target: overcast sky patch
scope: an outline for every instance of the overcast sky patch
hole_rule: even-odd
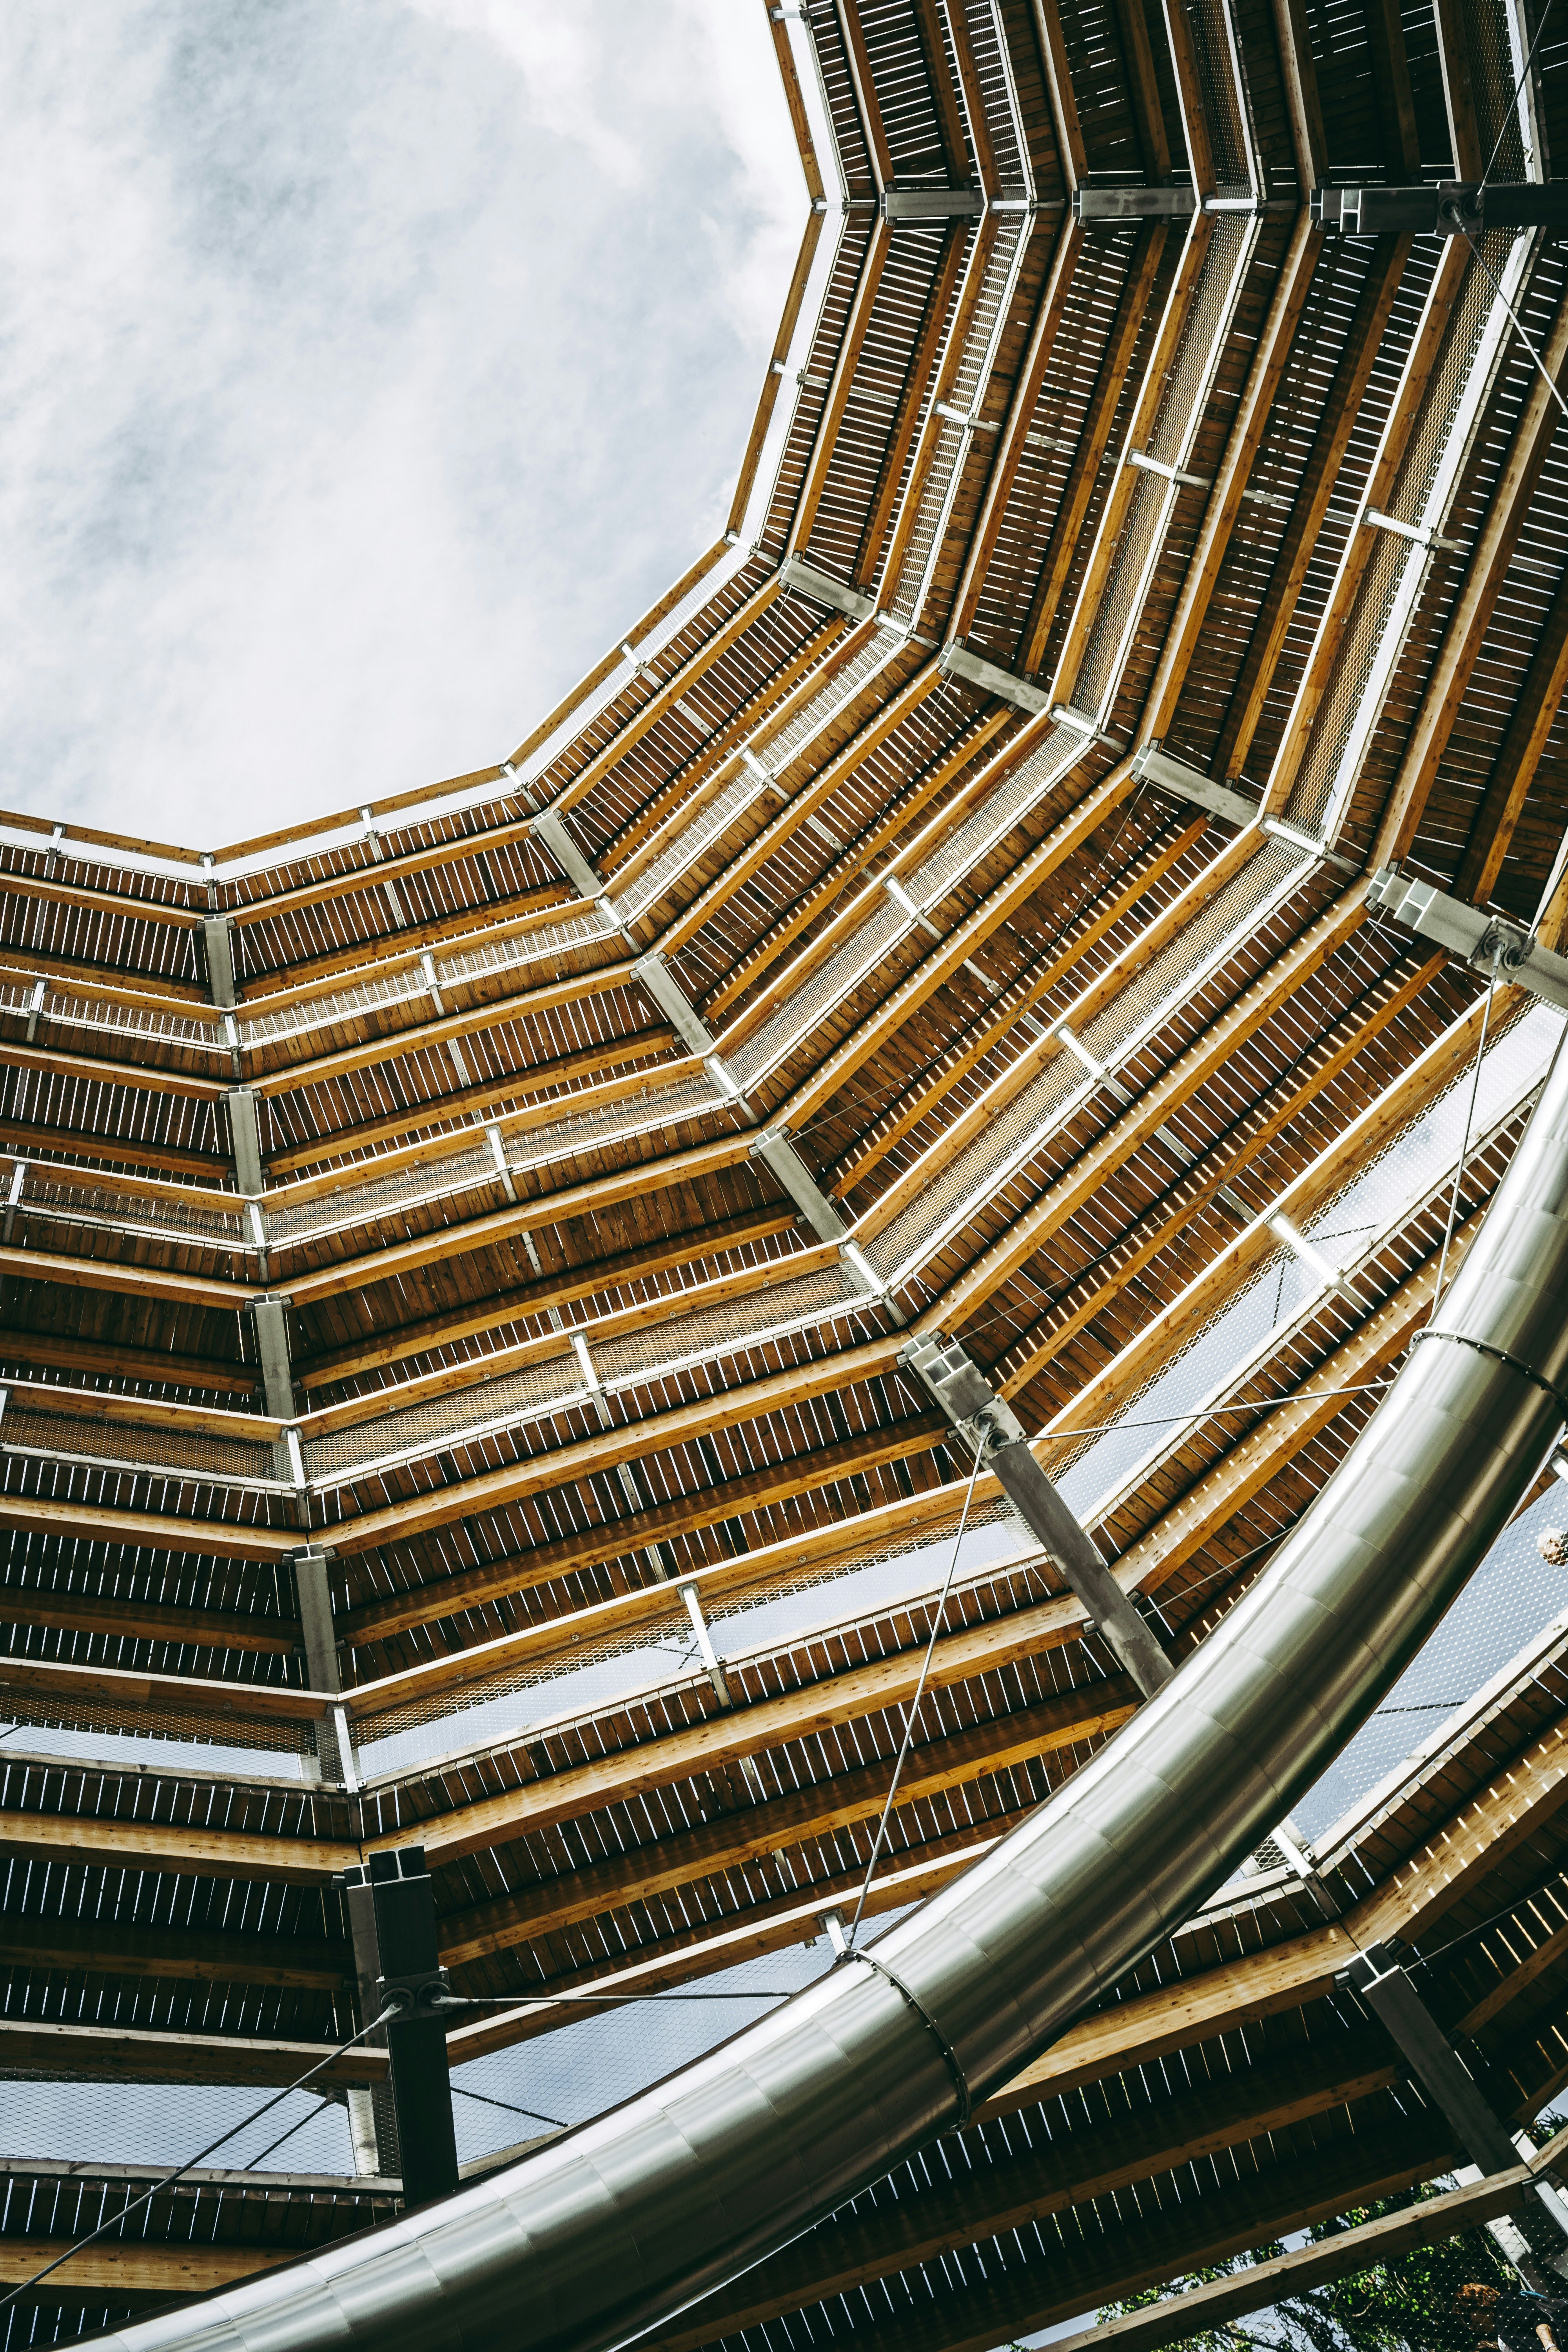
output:
[[[0,804],[199,847],[468,771],[500,758],[721,530],[806,210],[761,0],[272,0],[265,8],[206,0],[95,0],[68,11],[22,0],[0,22]]]

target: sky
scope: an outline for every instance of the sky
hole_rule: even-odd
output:
[[[502,756],[721,530],[807,209],[762,0],[10,0],[0,32],[0,806],[200,847],[471,771]]]

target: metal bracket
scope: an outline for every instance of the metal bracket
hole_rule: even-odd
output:
[[[1029,1529],[1082,1602],[1088,1615],[1145,1697],[1152,1696],[1175,1672],[1155,1635],[1107,1569],[1092,1541],[1037,1463],[1016,1416],[962,1345],[936,1333],[910,1340],[900,1353],[899,1364],[917,1376],[953,1426],[981,1448],[984,1464],[994,1475]]]
[[[963,680],[1033,715],[1050,711],[1050,696],[1039,688],[965,648],[958,640],[946,643],[939,656],[939,667],[944,676]]]
[[[986,208],[984,195],[977,191],[942,188],[910,190],[887,189],[880,197],[880,210],[890,226],[919,226],[957,218],[969,219],[981,217]]]
[[[552,810],[547,810],[530,820],[529,830],[564,877],[586,899],[605,897],[607,887],[590,861],[567,832],[563,819]]]
[[[1367,892],[1367,906],[1435,942],[1474,969],[1487,971],[1496,951],[1500,977],[1526,988],[1559,1011],[1568,1012],[1568,959],[1541,945],[1521,925],[1481,911],[1430,884],[1405,877],[1392,865],[1373,875]]]
[[[1258,806],[1227,786],[1215,782],[1191,763],[1163,751],[1159,739],[1152,739],[1133,755],[1133,772],[1140,780],[1204,807],[1242,827],[1258,822]]]
[[[874,600],[848,587],[797,554],[788,555],[779,566],[779,576],[784,585],[859,621],[873,618],[877,609]]]

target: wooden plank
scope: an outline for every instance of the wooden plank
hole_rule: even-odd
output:
[[[1551,391],[1538,373],[1534,374],[1433,667],[1423,689],[1413,731],[1383,814],[1370,863],[1374,869],[1408,855],[1434,785],[1546,465],[1562,413]],[[1568,299],[1561,299],[1541,356],[1554,382],[1568,380]]]
[[[300,1531],[104,1507],[83,1502],[59,1502],[37,1496],[0,1496],[0,1528],[26,1534],[136,1547],[160,1553],[187,1553],[228,1559],[273,1562],[300,1546]],[[196,1473],[191,1473],[191,1484],[200,1483]]]
[[[770,607],[783,589],[776,573],[752,591],[712,633],[617,730],[610,743],[598,752],[549,803],[554,814],[561,815],[580,802],[670,709],[673,706],[721,657]]]
[[[1023,1216],[951,1285],[940,1302],[919,1318],[914,1328],[943,1328],[953,1331],[1099,1188],[1114,1168],[1123,1164],[1280,1003],[1308,979],[1363,918],[1364,884],[1357,883],[1329,908],[1187,1051]]]
[[[770,823],[730,859],[719,875],[659,933],[659,951],[668,956],[693,939],[721,908],[736,894],[830,797],[847,775],[851,774],[945,683],[935,659],[923,663],[860,728],[849,743],[795,793]]]
[[[1247,2265],[1236,2274],[1159,2301],[1150,2306],[1057,2341],[1060,2352],[1146,2352],[1212,2330],[1281,2300],[1387,2263],[1416,2248],[1438,2244],[1500,2216],[1518,2211],[1526,2203],[1532,2168],[1523,2164],[1366,2222],[1335,2231],[1331,2237],[1275,2258]]]
[[[1056,350],[1073,289],[1074,275],[1085,243],[1085,232],[1069,215],[1061,227],[1025,357],[1013,391],[986,487],[979,520],[972,536],[948,627],[950,635],[963,640],[973,623],[1005,520],[1042,383]]]
[[[278,1069],[254,1074],[247,1082],[263,1097],[285,1096],[364,1068],[384,1066],[404,1057],[625,986],[631,977],[630,959],[521,989],[513,994],[413,1024],[388,1036],[371,1037],[359,1044],[302,1060],[288,1057]],[[626,1081],[605,1081],[608,1085],[625,1085]]]
[[[784,374],[784,370],[806,291],[826,215],[814,205],[808,215],[750,434],[742,456],[727,522],[726,539],[738,539],[744,522]],[[774,27],[775,46],[788,55],[788,36],[783,26]]]
[[[1326,239],[1303,207],[1297,216],[1216,474],[1139,725],[1142,740],[1162,739],[1169,732],[1198,649],[1231,537],[1242,511],[1243,498],[1297,334]]]
[[[1555,597],[1532,657],[1467,845],[1455,887],[1458,896],[1482,906],[1491,898],[1568,685],[1568,598]]]
[[[1380,343],[1414,246],[1413,238],[1378,239],[1290,512],[1210,766],[1215,777],[1235,779],[1245,765],[1377,358]]]
[[[300,2077],[335,2046],[326,2043],[7,2020],[0,2020],[0,2064],[77,2080],[106,2076],[118,2081],[193,2082],[265,2085],[286,2084]],[[317,2079],[324,2085],[386,2081],[387,2053],[363,2046],[331,2061]]]
[[[116,1346],[68,1336],[58,1337],[13,1326],[6,1341],[0,1341],[0,1361],[24,1361],[31,1367],[55,1367],[164,1385],[256,1396],[259,1385],[258,1368],[153,1349]]]
[[[879,289],[891,249],[892,226],[879,214],[861,267],[826,397],[790,527],[785,550],[786,556],[806,549],[836,451],[838,435],[854,383],[857,368],[871,322]]]
[[[1136,787],[1130,761],[1122,761],[1088,793],[1045,840],[994,887],[975,910],[923,957],[920,964],[864,1022],[792,1092],[784,1111],[788,1124],[797,1129],[816,1113],[919,1008],[954,975],[980,944],[1027,898]],[[1035,721],[1008,742],[1007,757],[1029,748],[1036,730],[1044,731],[1045,721]]]
[[[0,1811],[0,1843],[20,1857],[58,1866],[104,1864],[127,1869],[141,1867],[181,1876],[236,1878],[315,1887],[363,1860],[358,1843],[210,1829],[195,1822],[169,1820],[155,1822],[68,1813],[11,1811]],[[0,2064],[28,2062],[0,2058]]]
[[[975,61],[966,13],[960,5],[948,9],[948,23],[980,184],[988,204],[999,195],[1001,184],[986,113],[984,96]]]
[[[453,1968],[558,1932],[569,1926],[665,1893],[880,1814],[888,1796],[890,1767],[880,1762],[797,1789],[781,1797],[616,1855],[613,1861],[574,1871],[443,1918],[439,1931],[443,1961]],[[1121,1676],[911,1749],[899,1792],[900,1808],[1079,1742],[1104,1738],[1135,1712],[1138,1696],[1128,1677]]]
[[[69,2257],[37,2292],[45,2302],[86,2295],[127,2296],[201,2294],[303,2258],[313,2250],[304,2246],[267,2247],[258,2243],[213,2244],[178,2241],[168,2244],[141,2238],[108,2236]],[[23,2284],[68,2252],[74,2241],[8,2236],[0,2237],[0,2284]]]
[[[479,1511],[499,1508],[550,1488],[761,1415],[837,1391],[852,1381],[893,1369],[900,1340],[893,1337],[860,1345],[819,1360],[741,1385],[721,1394],[656,1413],[632,1424],[611,1428],[542,1454],[336,1523],[331,1537],[340,1554],[362,1551],[387,1541],[405,1540]]]

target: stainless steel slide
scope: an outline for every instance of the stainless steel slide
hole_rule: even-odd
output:
[[[668,2081],[447,2202],[167,2316],[132,2324],[103,2344],[198,2352],[479,2352],[613,2346],[652,2326],[820,2219],[1022,2068],[1162,1936],[1176,1927],[1289,1810],[1378,1703],[1452,1601],[1527,1491],[1568,1411],[1568,1056],[1561,1054],[1527,1134],[1441,1311],[1352,1451],[1247,1599],[1096,1759],[984,1861],[814,1988]]]

